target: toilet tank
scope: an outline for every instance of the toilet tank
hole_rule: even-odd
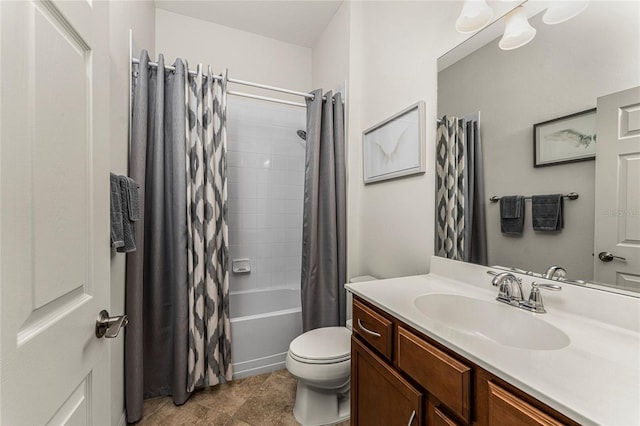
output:
[[[347,291],[347,307],[346,319],[347,317],[346,326],[349,330],[352,330],[352,294]],[[369,281],[378,280],[374,277],[369,275],[365,275],[361,276],[352,277],[349,281],[351,283],[355,283]]]

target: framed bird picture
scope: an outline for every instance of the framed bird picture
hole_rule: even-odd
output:
[[[587,110],[533,125],[534,143],[533,149],[534,157],[534,167],[539,167],[591,160],[595,159],[596,147],[596,108]]]
[[[420,101],[381,122],[363,132],[363,171],[365,184],[416,174],[425,173],[425,101]]]

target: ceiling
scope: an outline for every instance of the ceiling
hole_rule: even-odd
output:
[[[281,1],[259,0],[213,0],[209,1],[197,0],[155,0],[156,7],[162,9],[192,17],[286,42],[308,47],[312,47],[340,6],[343,1],[323,0],[295,0]]]

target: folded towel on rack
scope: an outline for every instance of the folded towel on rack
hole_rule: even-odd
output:
[[[128,216],[130,221],[136,221],[140,220],[140,212],[138,190],[139,186],[133,179],[127,178],[127,188],[126,195],[128,198]]]
[[[131,252],[136,250],[135,239],[135,221],[139,219],[138,190],[138,185],[134,180],[124,176],[119,176],[118,179],[119,184],[123,215],[123,235],[124,245],[116,250],[119,252]]]
[[[563,212],[563,201],[564,199],[562,194],[551,194],[549,195],[536,195],[532,196],[532,223],[534,231],[559,231],[564,227]]]
[[[504,196],[500,198],[500,214],[501,232],[504,234],[516,235],[522,233],[524,225],[524,214],[525,216],[524,196],[520,195],[514,195],[512,196]]]
[[[111,246],[117,249],[125,245],[124,240],[123,217],[120,188],[119,185],[118,176],[110,172],[110,217],[111,239]]]

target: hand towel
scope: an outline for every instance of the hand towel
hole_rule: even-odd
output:
[[[130,213],[137,208],[137,197],[138,185],[134,180],[124,176],[119,176],[118,179],[120,191],[123,215],[123,232],[124,246],[116,249],[119,252],[123,252],[128,253],[136,250],[135,239],[135,224],[131,217],[137,217]],[[131,206],[130,203],[133,198],[136,202],[136,206]],[[129,195],[133,192],[135,193],[133,196]]]
[[[140,220],[140,210],[139,205],[138,190],[139,186],[133,179],[127,178],[127,189],[126,194],[128,198],[128,215],[130,221],[136,221]]]
[[[524,197],[521,195],[515,195],[513,196],[504,196],[500,198],[500,210],[501,232],[504,234],[517,235],[522,233],[524,225],[524,212],[525,214]]]
[[[110,173],[110,217],[111,239],[111,246],[117,249],[125,245],[124,241],[123,218],[121,199],[120,189],[117,175]]]
[[[563,218],[563,201],[564,199],[562,194],[551,194],[549,195],[536,195],[532,196],[532,224],[535,231],[559,231],[564,227]]]

